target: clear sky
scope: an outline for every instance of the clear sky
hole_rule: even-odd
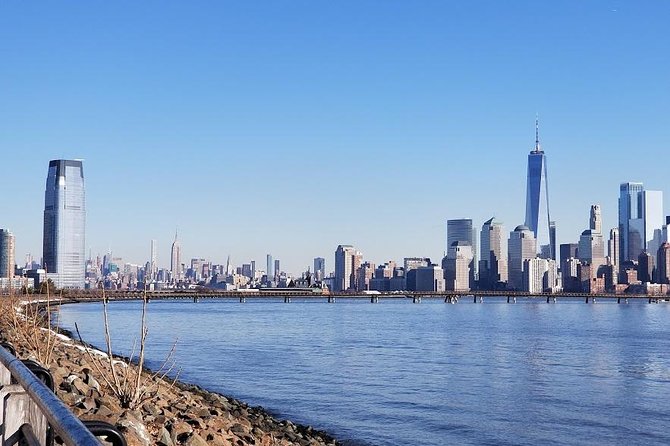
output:
[[[446,218],[473,218],[478,227],[493,214],[505,222],[509,231],[524,220],[526,157],[534,142],[534,118],[539,113],[541,142],[547,154],[551,211],[561,243],[575,241],[588,224],[589,205],[601,203],[605,228],[616,226],[618,186],[621,181],[642,181],[648,189],[664,190],[667,213],[670,194],[668,166],[670,151],[670,7],[669,1],[314,1],[66,1],[36,2],[0,0],[0,143],[1,163],[0,226],[15,232],[19,264],[27,251],[41,257],[42,216],[48,160],[59,158],[84,158],[87,193],[87,243],[94,255],[111,249],[125,260],[143,264],[149,257],[150,238],[158,239],[160,266],[169,265],[169,246],[178,226],[184,259],[203,257],[222,263],[229,253],[236,264],[255,259],[263,266],[267,252],[282,260],[282,269],[299,273],[317,256],[325,257],[330,271],[337,243],[353,244],[375,263],[411,255],[439,259],[444,252]]]

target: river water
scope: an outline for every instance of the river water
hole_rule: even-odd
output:
[[[454,305],[428,299],[413,305],[410,299],[383,299],[375,305],[366,300],[339,299],[333,304],[295,299],[287,305],[281,300],[249,300],[244,305],[233,299],[193,301],[153,301],[149,303],[149,365],[156,368],[176,340],[176,363],[181,370],[180,379],[263,407],[276,415],[328,431],[348,445],[549,445],[670,444],[670,304],[665,304],[565,301],[548,304],[544,301],[520,300],[516,305],[490,299],[479,305],[462,301]],[[109,306],[115,352],[127,355],[139,334],[140,302],[112,302]],[[101,303],[66,305],[60,309],[60,325],[71,330],[76,322],[85,340],[97,345],[104,345]]]

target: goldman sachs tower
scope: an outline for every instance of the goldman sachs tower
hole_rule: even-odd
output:
[[[555,226],[550,219],[549,208],[549,200],[547,178],[547,167],[546,156],[539,143],[539,125],[537,117],[536,119],[536,133],[535,146],[528,156],[527,185],[525,224],[535,235],[537,248],[542,257],[555,259]]]

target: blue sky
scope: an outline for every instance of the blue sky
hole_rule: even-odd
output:
[[[478,225],[494,214],[511,230],[524,219],[526,156],[534,144],[534,114],[540,114],[542,144],[547,154],[551,213],[557,222],[559,243],[575,241],[588,223],[589,205],[601,203],[605,228],[615,226],[619,182],[642,181],[647,188],[664,190],[667,213],[670,190],[667,172],[670,136],[670,1],[469,2],[441,1],[101,2],[27,2],[0,0],[0,151],[2,158],[0,227],[12,229],[17,239],[17,262],[28,252],[41,257],[43,191],[49,159],[84,158],[87,190],[87,243],[94,255],[111,249],[126,260],[139,263],[148,260],[150,238],[158,239],[160,265],[167,266],[174,229],[178,226],[184,256],[239,263],[254,258],[262,264],[267,251],[283,261],[283,269],[299,273],[317,256],[325,257],[331,270],[337,243],[353,243],[373,262],[418,255],[439,259],[445,248],[445,219],[469,217]]]

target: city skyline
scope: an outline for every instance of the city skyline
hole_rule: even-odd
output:
[[[49,159],[85,159],[87,171],[87,253],[103,254],[110,250],[139,265],[149,260],[149,240],[157,240],[158,265],[167,268],[174,227],[179,226],[183,260],[202,256],[222,263],[229,254],[236,264],[274,253],[287,271],[303,271],[316,256],[330,259],[334,245],[351,243],[372,259],[400,259],[407,256],[442,258],[446,219],[469,218],[476,229],[493,215],[511,229],[524,222],[526,159],[533,142],[533,118],[540,113],[543,143],[550,158],[551,218],[557,222],[557,245],[576,241],[585,227],[582,210],[597,202],[602,206],[603,234],[617,226],[617,190],[621,182],[642,182],[651,190],[669,191],[668,182],[655,159],[665,159],[670,130],[666,124],[670,93],[666,52],[670,39],[665,29],[670,10],[666,3],[616,5],[599,1],[556,5],[484,3],[486,7],[428,2],[422,5],[361,3],[319,4],[293,8],[205,3],[201,8],[185,5],[156,9],[140,5],[45,5],[36,13],[32,4],[0,4],[0,47],[6,59],[0,70],[3,106],[0,112],[0,147],[10,167],[2,184],[21,193],[0,195],[0,205],[7,210],[20,203],[22,212],[6,213],[0,225],[16,235],[16,257],[41,257],[42,167]]]

